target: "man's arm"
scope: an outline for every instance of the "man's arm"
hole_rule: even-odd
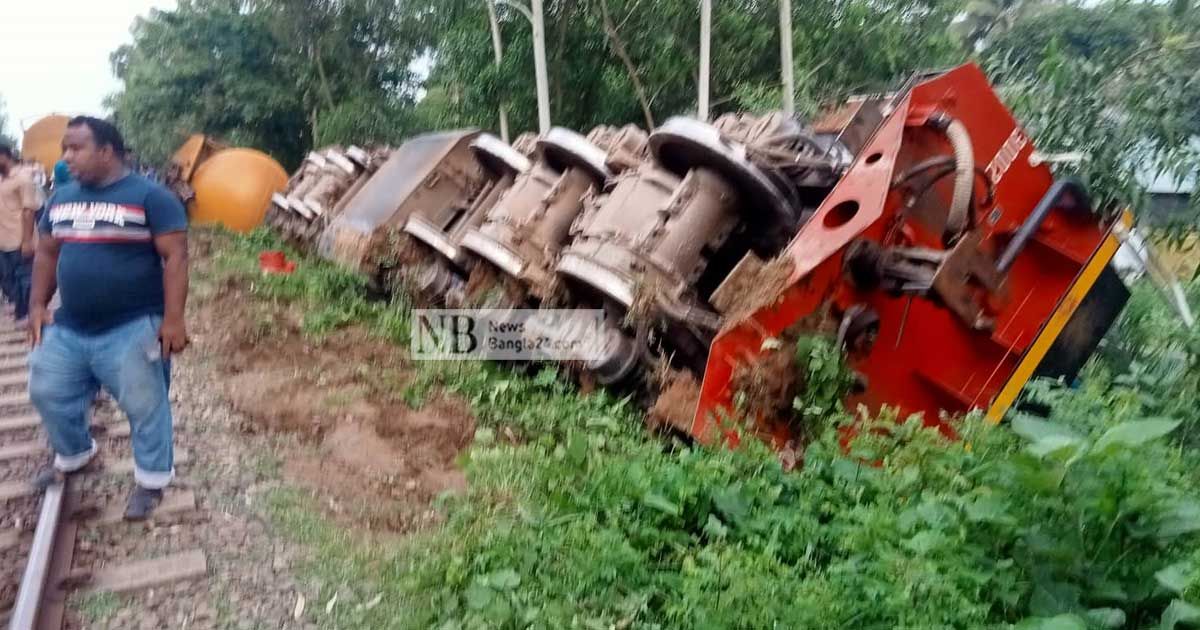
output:
[[[163,261],[164,315],[162,326],[159,333],[163,357],[166,358],[185,349],[188,342],[184,315],[188,290],[188,260],[187,233],[182,230],[154,236],[154,244]]]
[[[35,184],[30,178],[25,177],[20,187],[21,193],[22,216],[21,229],[21,254],[27,258],[35,255],[34,246],[34,235],[35,223],[34,216],[40,205]]]
[[[28,258],[35,255],[35,250],[34,227],[35,221],[34,214],[36,210],[25,210],[22,212],[21,235],[21,245],[20,250],[23,257]]]
[[[43,233],[38,240],[33,266],[28,322],[31,342],[34,347],[40,344],[43,326],[53,322],[47,308],[56,288],[56,272],[60,247],[60,241],[47,233]]]

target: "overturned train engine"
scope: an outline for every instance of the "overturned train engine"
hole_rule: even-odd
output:
[[[968,64],[947,72],[916,76],[892,96],[853,102],[841,114],[847,125],[840,135],[852,150],[853,160],[771,266],[774,274],[749,268],[729,280],[760,289],[724,320],[709,349],[695,412],[683,429],[701,440],[737,440],[742,430],[722,420],[735,415],[736,384],[782,351],[774,341],[823,319],[834,332],[861,385],[847,402],[873,411],[887,405],[906,413],[923,412],[924,422],[954,436],[953,415],[977,408],[998,423],[1031,375],[1072,376],[1095,348],[1129,296],[1108,265],[1119,244],[1113,228],[1130,220],[1129,215],[1092,207],[1083,188],[1072,180],[1056,180],[1047,165],[1031,161],[1033,144],[994,93],[979,67]],[[797,429],[768,413],[755,415],[755,431],[785,449]]]
[[[750,431],[785,449],[798,432],[787,418],[790,399],[748,409],[735,406],[740,385],[790,347],[786,341],[809,330],[835,337],[861,384],[848,403],[924,413],[925,422],[954,434],[942,413],[981,409],[999,421],[1027,380],[1035,374],[1072,375],[1085,361],[1128,297],[1107,266],[1117,246],[1112,229],[1129,217],[1094,210],[1078,183],[1055,180],[1047,166],[1031,163],[1032,145],[975,65],[966,65],[947,72],[916,76],[892,94],[854,99],[810,125],[782,114],[724,116],[712,123],[677,117],[648,133],[634,127],[599,127],[584,135],[559,128],[509,144],[471,130],[419,136],[390,153],[373,173],[345,187],[316,245],[321,255],[369,275],[391,268],[430,302],[451,306],[482,305],[510,308],[577,308],[603,312],[598,354],[581,369],[601,384],[645,383],[664,374],[686,385],[687,410],[663,420],[702,441],[737,440],[747,426],[725,420],[751,416]],[[503,286],[497,301],[474,301],[476,289]],[[568,326],[538,334],[574,334]]]

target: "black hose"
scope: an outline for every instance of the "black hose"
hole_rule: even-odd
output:
[[[936,182],[956,171],[952,165],[946,165],[934,173],[924,185],[919,188],[914,189],[914,197],[919,198],[925,194]],[[976,166],[974,170],[975,174],[985,183],[985,196],[983,200],[978,205],[987,206],[991,205],[995,197],[995,189],[984,168]],[[968,225],[974,225],[974,217],[969,214],[968,221]]]

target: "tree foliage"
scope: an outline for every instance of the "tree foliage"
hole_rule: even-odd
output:
[[[657,123],[671,115],[695,112],[700,33],[696,3],[690,0],[611,0],[587,2],[552,0],[546,3],[546,26],[552,118],[555,124],[585,129],[597,124],[646,123],[645,108]],[[960,3],[954,0],[888,1],[838,0],[828,2],[795,4],[793,20],[798,108],[808,113],[849,93],[882,89],[916,68],[944,65],[962,56],[945,29]],[[495,69],[485,7],[481,0],[438,2],[431,30],[436,32],[433,69],[428,83],[451,97],[439,104],[441,118],[448,124],[495,126],[497,102],[507,101],[515,130],[536,129],[531,28],[521,13],[501,5],[499,12],[505,51],[503,64]],[[776,3],[751,0],[714,2],[711,60],[711,98],[715,112],[776,107],[780,97],[779,39]],[[645,102],[639,99],[636,83],[644,86]]]
[[[7,130],[9,121],[5,102],[2,96],[0,96],[0,144],[3,144],[14,147],[16,146],[16,140],[7,134]]]
[[[412,130],[405,117],[416,93],[416,83],[409,66],[424,47],[425,37],[406,13],[406,4],[388,0],[252,0],[248,3],[254,13],[265,15],[275,39],[284,43],[297,87],[302,91],[304,106],[310,117],[312,139],[316,145],[360,141],[397,141]]]
[[[310,144],[302,93],[285,62],[281,43],[271,35],[265,14],[247,14],[228,4],[184,2],[174,11],[152,11],[149,17],[139,19],[133,28],[134,43],[118,49],[112,56],[113,71],[123,83],[123,90],[110,98],[110,105],[133,146],[144,158],[156,162],[164,161],[190,133],[211,133],[234,143],[257,147],[287,161],[294,161]]]
[[[1200,171],[1200,157],[1192,140],[1200,134],[1200,72],[1200,15],[1183,4],[1114,1],[1085,6],[1063,3],[1047,4],[988,41],[982,56],[992,76],[1044,152],[1079,151],[1084,161],[1066,168],[1083,176],[1101,203],[1143,206],[1146,201],[1141,180],[1163,172],[1180,181]],[[1195,225],[1195,215],[1183,219]]]
[[[110,105],[128,132],[132,143],[146,158],[161,162],[189,133],[211,133],[234,143],[262,148],[292,166],[315,143],[394,141],[409,131],[403,112],[414,96],[407,67],[417,44],[396,31],[395,3],[367,0],[314,3],[285,0],[230,1],[186,0],[174,11],[153,11],[134,25],[134,41],[111,55],[114,72],[123,83],[123,90],[110,98]]]
[[[503,2],[496,7],[504,53],[496,66],[485,0],[184,0],[174,12],[154,12],[134,26],[134,42],[113,54],[113,66],[125,86],[111,101],[140,151],[152,159],[163,159],[188,132],[201,131],[265,149],[291,165],[311,146],[347,142],[395,142],[422,129],[471,126],[497,129],[499,104],[505,104],[514,133],[537,128],[531,28],[522,12]],[[1199,161],[1193,139],[1200,131],[1200,16],[1187,1],[1109,0],[1083,4],[1059,0],[832,0],[818,3],[793,3],[796,108],[805,116],[850,94],[892,89],[913,70],[945,67],[973,58],[982,63],[1043,152],[1081,152],[1083,162],[1061,166],[1085,177],[1101,202],[1145,203],[1139,178],[1161,172],[1181,178],[1195,174]],[[551,112],[553,123],[584,130],[598,124],[646,124],[695,111],[699,40],[698,10],[693,0],[545,0],[545,14]],[[758,0],[725,0],[714,3],[711,90],[713,112],[773,109],[780,101],[777,3]]]

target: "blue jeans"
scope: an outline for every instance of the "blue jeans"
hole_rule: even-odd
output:
[[[0,251],[0,271],[4,296],[14,304],[14,319],[23,319],[27,316],[28,312],[32,270],[32,258],[25,258],[20,251]]]
[[[170,361],[162,359],[158,333],[162,317],[147,315],[98,333],[84,333],[56,325],[49,326],[43,331],[41,343],[29,356],[29,397],[41,417],[56,455],[55,467],[65,472],[79,470],[96,455],[97,447],[89,432],[90,408],[101,384],[110,392],[129,419],[135,464],[134,477],[138,485],[147,488],[164,488],[173,479],[173,423],[169,400]]]
[[[14,317],[18,321],[28,316],[31,287],[33,258],[19,255],[13,276],[13,289],[16,295]]]

